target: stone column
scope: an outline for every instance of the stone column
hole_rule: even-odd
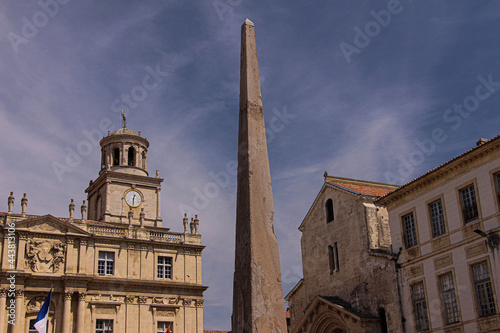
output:
[[[120,165],[127,165],[126,160],[126,156],[127,156],[125,147],[125,143],[123,142],[122,141],[121,156],[121,160]]]
[[[86,292],[79,292],[78,295],[77,319],[76,326],[76,333],[83,333],[87,331],[87,332],[89,331],[85,329],[85,310],[86,304],[85,302]]]
[[[7,294],[7,290],[6,288],[2,288],[1,290],[0,288],[0,332],[6,332],[7,330],[7,325],[8,321],[6,309],[6,303],[7,297],[6,299]]]
[[[137,143],[134,148],[135,150],[134,165],[132,166],[139,167],[139,163],[138,165],[139,159],[139,149],[140,147]]]
[[[110,145],[108,145],[105,147],[106,151],[106,169],[109,169],[112,164],[112,154],[113,150],[112,150]]]
[[[71,315],[71,301],[73,293],[68,291],[67,290],[64,294],[63,315],[63,323],[61,327],[61,333],[65,333],[70,332],[70,322],[71,318],[70,313]]]
[[[13,330],[14,333],[18,333],[24,332],[23,328],[24,328],[25,315],[24,306],[24,294],[22,290],[18,289],[16,289],[21,287],[20,285],[16,285],[15,298],[15,304],[16,318],[15,322],[16,324]]]

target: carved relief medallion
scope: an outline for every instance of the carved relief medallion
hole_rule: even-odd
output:
[[[65,260],[66,244],[56,241],[52,241],[46,240],[40,241],[28,240],[26,244],[26,262],[33,272],[42,272],[46,273],[51,272],[57,272],[62,264]]]

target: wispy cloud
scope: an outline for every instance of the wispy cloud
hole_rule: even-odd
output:
[[[110,119],[113,128],[119,127],[119,114],[112,112],[112,102],[141,85],[148,66],[170,73],[136,107],[128,110],[129,126],[150,140],[149,168],[165,178],[162,193],[162,209],[165,226],[177,231],[182,230],[182,210],[179,205],[193,206],[194,191],[214,181],[210,174],[226,171],[227,163],[236,159],[237,144],[240,36],[240,24],[248,17],[255,23],[266,122],[273,118],[273,109],[285,109],[296,117],[268,144],[274,192],[276,231],[279,242],[285,292],[301,277],[300,234],[297,228],[322,185],[324,171],[340,176],[385,181],[384,171],[396,171],[398,158],[415,150],[415,140],[427,139],[431,130],[441,125],[443,110],[464,99],[475,87],[478,75],[495,74],[499,45],[490,42],[497,37],[499,4],[492,2],[477,4],[464,1],[452,4],[411,2],[372,43],[347,65],[338,44],[353,34],[353,27],[366,23],[371,10],[381,10],[374,2],[346,3],[309,3],[281,0],[266,3],[220,0],[231,7],[221,19],[212,2],[147,1],[107,2],[72,0],[15,53],[8,38],[9,31],[22,35],[23,16],[32,21],[34,14],[42,9],[37,2],[0,2],[0,137],[2,148],[0,187],[6,198],[11,190],[19,199],[24,192],[28,193],[30,213],[49,213],[66,217],[70,197],[78,201],[85,199],[84,188],[98,175],[99,151],[97,146],[60,184],[50,164],[65,159],[68,147],[73,148],[86,138],[82,131],[96,129],[102,119]],[[203,254],[204,283],[211,287],[206,294],[205,321],[207,329],[230,329],[233,264],[236,178],[232,177],[199,213],[203,242],[207,247]],[[481,103],[481,110],[471,115],[458,134],[450,132],[450,138],[407,177],[413,177],[470,147],[480,137],[498,135],[498,95]]]

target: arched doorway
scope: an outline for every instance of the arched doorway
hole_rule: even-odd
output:
[[[325,311],[319,314],[315,319],[311,327],[311,331],[308,333],[349,333],[347,326],[342,318],[338,314],[333,311]]]

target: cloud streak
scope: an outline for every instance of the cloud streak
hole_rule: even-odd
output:
[[[363,27],[372,18],[370,11],[383,9],[387,2],[312,3],[278,0],[268,3],[220,0],[232,7],[221,20],[211,1],[148,1],[106,2],[73,0],[59,7],[59,11],[34,37],[14,51],[8,37],[9,32],[22,33],[23,17],[30,19],[41,7],[35,2],[0,2],[0,137],[2,150],[0,188],[5,198],[0,210],[6,211],[6,199],[10,191],[15,191],[17,207],[23,192],[29,195],[28,213],[66,216],[70,198],[80,203],[85,197],[84,188],[98,175],[100,154],[97,147],[66,175],[61,184],[52,168],[53,161],[64,161],[68,147],[76,148],[86,137],[83,132],[99,128],[100,120],[109,119],[114,130],[119,127],[120,115],[112,110],[112,104],[124,94],[138,96],[148,67],[169,73],[154,90],[147,90],[147,97],[128,110],[128,127],[141,132],[150,142],[148,167],[165,178],[162,196],[163,226],[182,231],[182,213],[178,205],[192,206],[194,191],[215,180],[209,175],[226,170],[228,162],[236,160],[237,146],[240,34],[240,25],[248,17],[255,22],[266,124],[272,120],[276,108],[297,116],[268,143],[274,194],[276,229],[279,242],[285,294],[300,279],[301,269],[299,225],[321,187],[325,170],[333,175],[385,182],[384,172],[397,172],[398,158],[415,150],[415,140],[427,139],[431,130],[442,125],[442,112],[474,92],[478,75],[495,74],[499,46],[491,41],[497,39],[499,4],[492,2],[478,4],[461,1],[457,3],[438,3],[404,2],[405,10],[394,16],[389,26],[347,64],[338,44],[353,34],[353,26]],[[206,329],[229,329],[232,297],[236,178],[231,179],[199,214],[204,249],[203,266],[204,283],[209,286],[204,310]],[[447,142],[436,147],[436,151],[401,181],[406,181],[471,147],[478,138],[498,135],[498,95],[491,95],[457,132],[450,132]]]

